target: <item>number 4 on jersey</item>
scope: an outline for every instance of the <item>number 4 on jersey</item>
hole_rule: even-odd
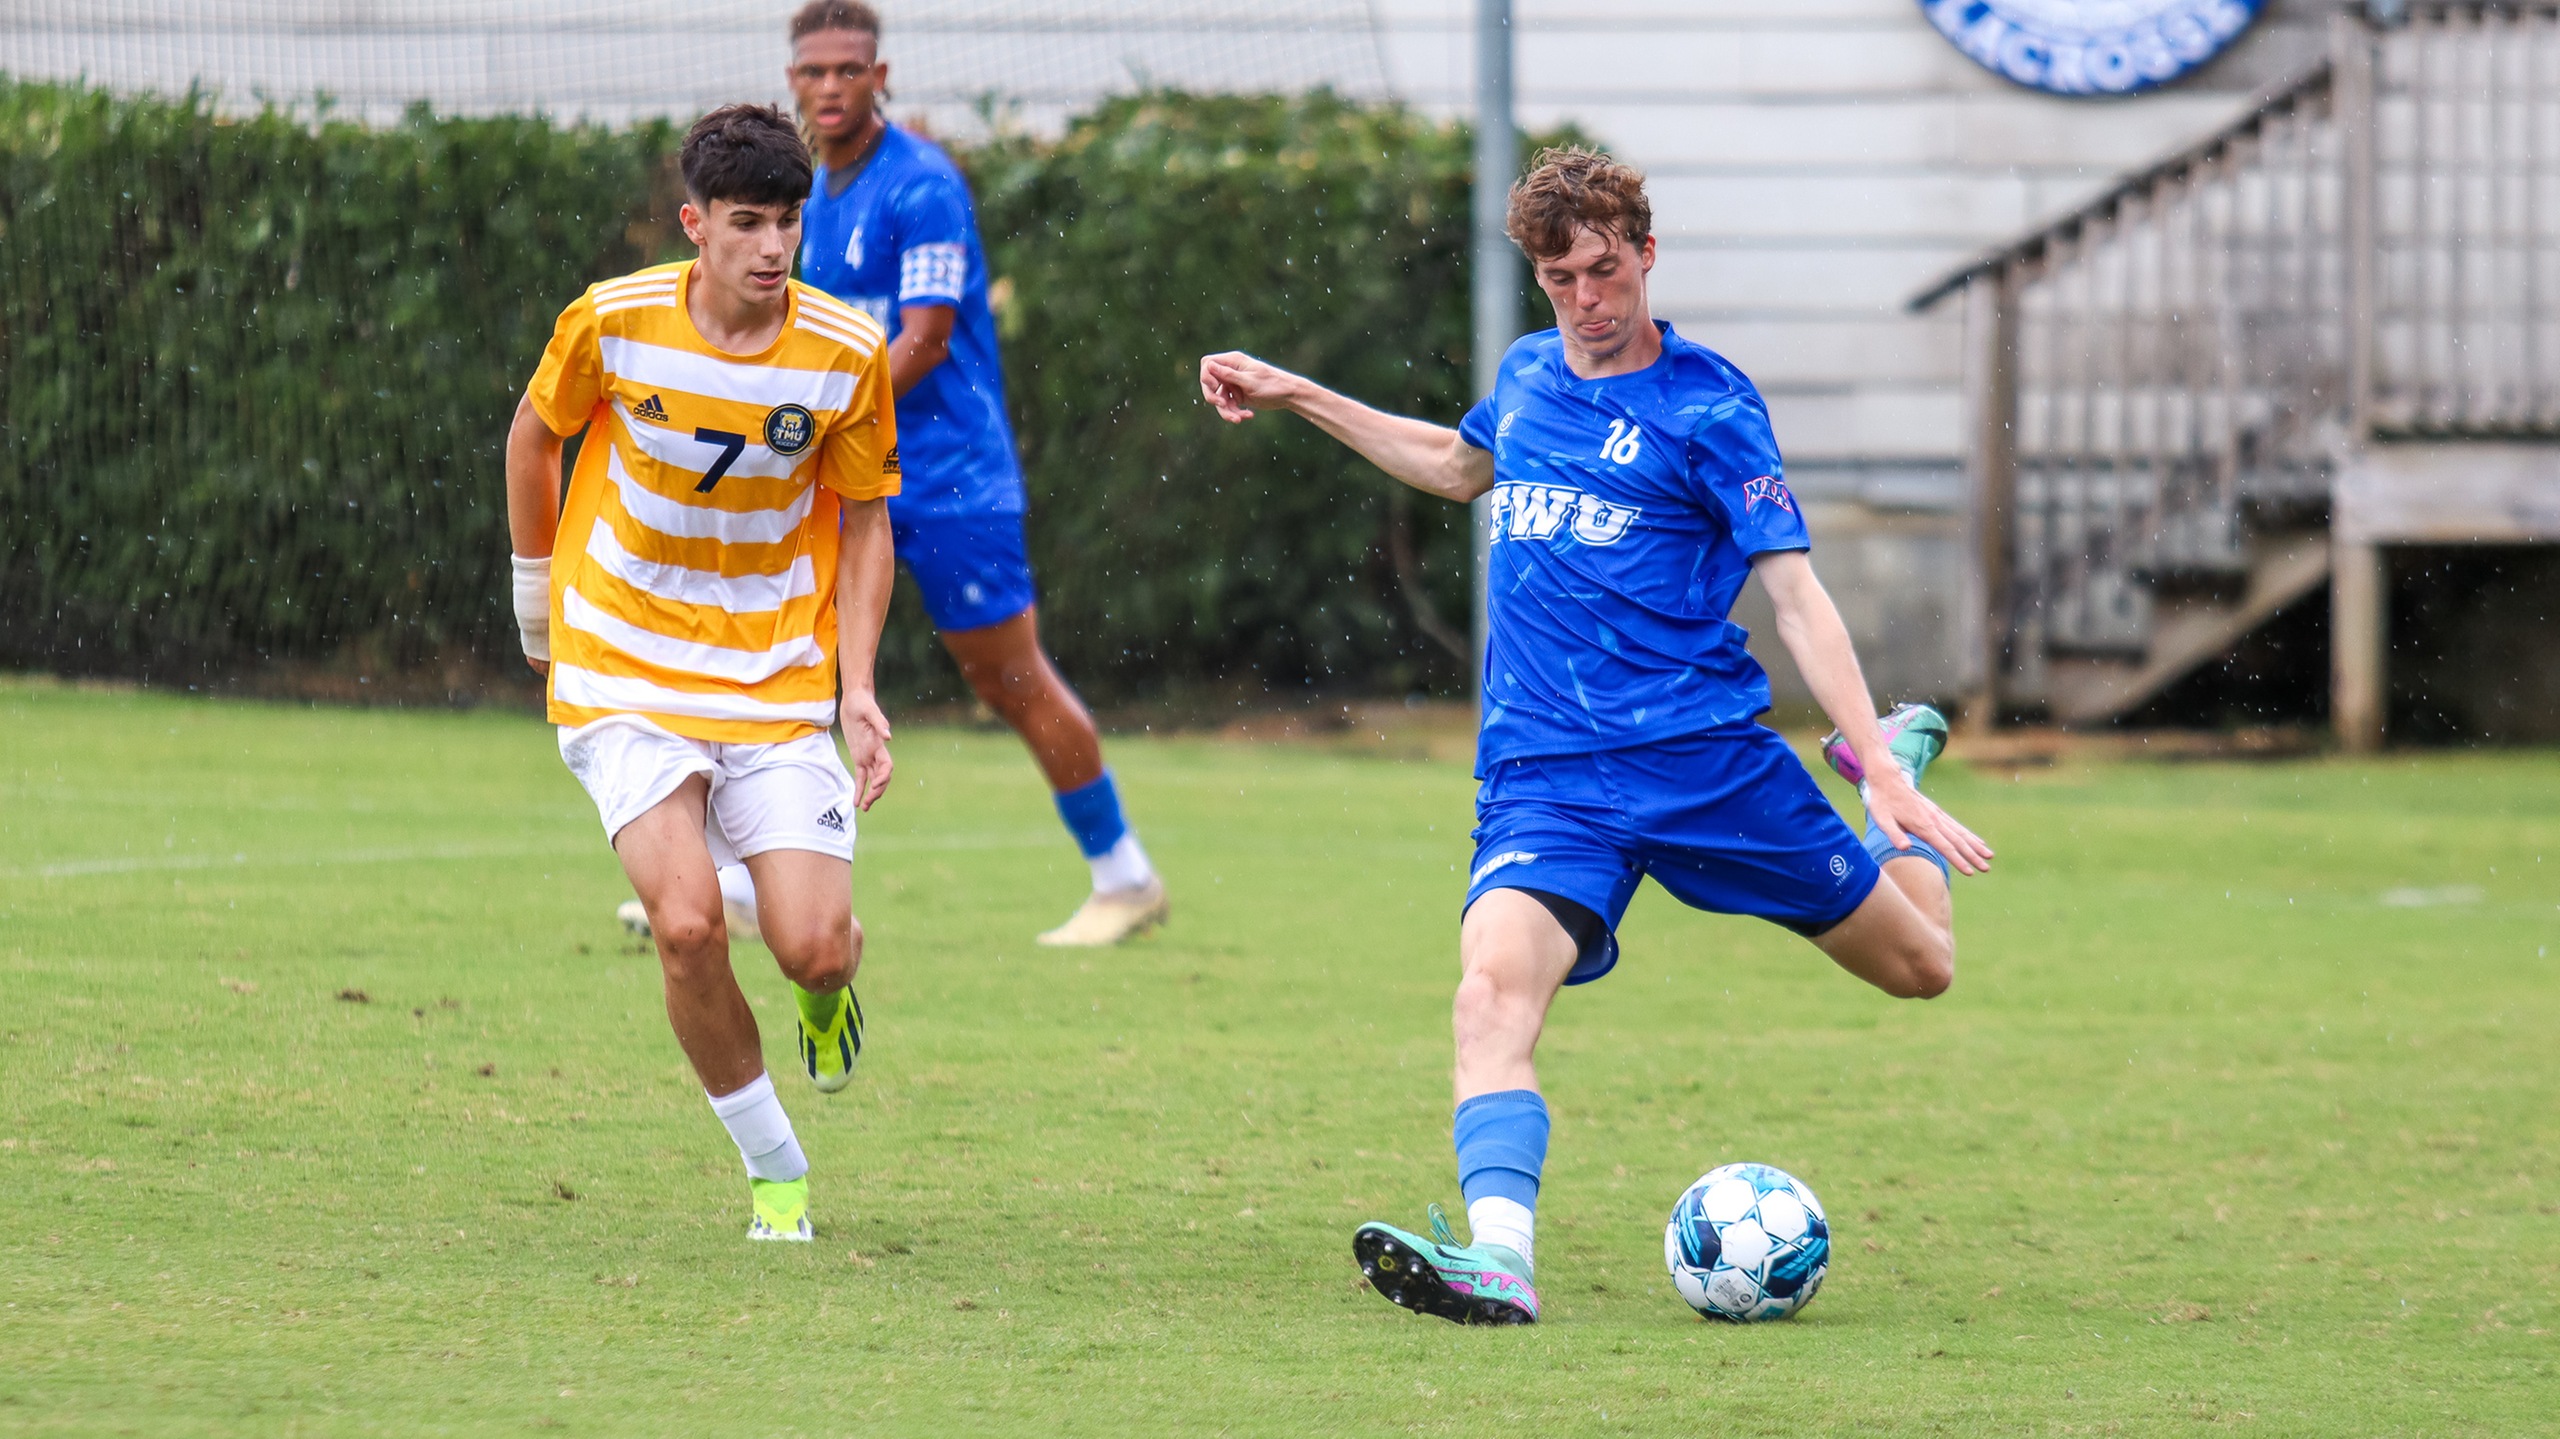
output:
[[[1642,430],[1623,419],[1613,419],[1609,433],[1600,450],[1600,455],[1618,465],[1624,465],[1636,460],[1641,447]]]

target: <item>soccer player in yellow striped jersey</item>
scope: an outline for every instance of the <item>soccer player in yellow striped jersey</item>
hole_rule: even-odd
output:
[[[661,958],[668,1018],[750,1176],[750,1239],[808,1240],[806,1159],[764,1067],[756,1022],[731,972],[716,866],[742,860],[753,881],[764,940],[798,993],[802,1064],[823,1092],[849,1083],[860,1046],[861,1013],[850,986],[862,949],[848,888],[856,821],[891,781],[890,728],[873,695],[873,663],[894,572],[886,499],[900,488],[886,337],[876,320],[788,279],[813,167],[794,125],[771,107],[728,106],[702,118],[683,143],[684,227],[700,257],[598,284],[565,310],[513,422],[506,460],[518,617],[528,660],[545,673],[563,760],[589,792],[647,916]],[[587,436],[561,504],[563,442],[583,430]],[[839,724],[853,770],[838,757],[829,726]]]

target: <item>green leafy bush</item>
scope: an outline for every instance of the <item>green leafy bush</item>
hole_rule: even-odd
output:
[[[387,130],[286,116],[220,117],[199,97],[159,101],[0,80],[0,615],[0,664],[183,680],[358,656],[368,668],[516,665],[504,594],[503,431],[560,308],[586,284],[672,253],[674,131],[662,124],[615,132],[528,119],[412,118]],[[1385,406],[1453,420],[1465,403],[1467,136],[1458,128],[1322,95],[1295,99],[1152,95],[1111,102],[1055,141],[1006,140],[968,154],[1003,306],[1009,380],[1030,482],[1046,636],[1078,683],[1110,696],[1205,680],[1387,691],[1460,685],[1464,667],[1425,631],[1463,635],[1467,613],[1464,511],[1418,502],[1293,418],[1227,428],[1197,401],[1197,356],[1245,347]],[[902,602],[884,651],[884,683],[911,694],[957,688],[915,605]]]
[[[1125,690],[1165,675],[1380,689],[1463,683],[1463,665],[1416,626],[1417,598],[1462,642],[1470,606],[1465,511],[1405,493],[1310,426],[1285,415],[1229,427],[1199,400],[1196,365],[1202,353],[1243,348],[1390,409],[1454,420],[1467,404],[1467,241],[1471,142],[1462,129],[1340,99],[1155,95],[1110,101],[1055,142],[994,145],[971,157],[991,267],[1012,289],[1004,318],[1009,388],[1032,492],[1032,537],[1043,588],[1044,632],[1078,683]]]
[[[178,679],[231,672],[270,659],[328,659],[360,645],[378,666],[513,653],[504,589],[503,434],[515,400],[563,304],[594,279],[644,263],[665,242],[651,227],[674,139],[664,124],[611,133],[526,119],[428,119],[382,130],[267,115],[219,119],[201,98],[128,100],[63,87],[0,83],[0,585],[0,663]]]

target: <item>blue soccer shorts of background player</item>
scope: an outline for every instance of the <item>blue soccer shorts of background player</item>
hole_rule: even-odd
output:
[[[1124,814],[1093,719],[1041,645],[1024,530],[1025,490],[1007,412],[984,256],[966,181],[939,148],[881,115],[889,77],[877,11],[854,0],[813,0],[792,17],[788,80],[820,166],[805,214],[801,278],[879,319],[890,333],[904,487],[890,509],[897,558],[917,584],[930,618],[973,691],[1023,738],[1051,787],[1059,814],[1089,863],[1093,890],[1068,922],[1040,936],[1047,944],[1104,945],[1142,933],[1167,917],[1166,891]]]
[[[1944,744],[1945,722],[1927,706],[1905,705],[1879,722],[1846,629],[1809,563],[1810,541],[1759,393],[1734,365],[1651,317],[1646,284],[1657,254],[1641,175],[1596,153],[1549,151],[1511,193],[1508,227],[1553,305],[1559,327],[1517,341],[1504,356],[1497,387],[1452,428],[1380,412],[1239,352],[1203,358],[1203,397],[1233,423],[1266,409],[1293,410],[1406,484],[1456,502],[1491,495],[1490,632],[1483,670],[1476,847],[1461,919],[1454,1138],[1471,1242],[1460,1245],[1434,1205],[1431,1237],[1370,1223],[1355,1234],[1354,1252],[1377,1291],[1405,1307],[1465,1322],[1534,1322],[1534,1212],[1550,1129],[1532,1055],[1559,988],[1600,978],[1618,962],[1617,923],[1646,875],[1693,908],[1766,918],[1800,933],[1852,974],[1897,997],[1934,997],[1953,981],[1951,870],[1986,869],[1991,849],[1919,792],[1922,773]],[[1770,706],[1767,678],[1727,616],[1745,581],[1756,575],[1774,602],[1779,636],[1836,729],[1824,757],[1860,787],[1870,825],[1863,840],[1840,819],[1783,739],[1755,721]]]

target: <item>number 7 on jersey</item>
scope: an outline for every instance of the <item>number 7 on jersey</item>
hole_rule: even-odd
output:
[[[696,487],[696,493],[710,493],[725,475],[743,451],[747,441],[745,435],[700,426],[693,437],[698,441],[722,446],[721,453]]]

